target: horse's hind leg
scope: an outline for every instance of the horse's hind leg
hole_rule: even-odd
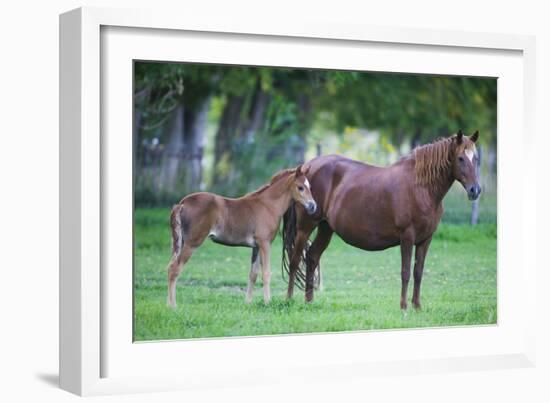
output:
[[[330,227],[327,222],[324,221],[319,224],[317,234],[315,239],[308,251],[306,270],[306,287],[305,298],[306,302],[310,302],[313,300],[314,292],[314,279],[315,269],[318,267],[321,256],[328,246],[332,237],[333,231]]]
[[[251,269],[249,275],[249,279],[248,284],[245,301],[246,303],[250,303],[252,301],[252,297],[254,286],[259,272],[260,266],[260,262],[259,249],[257,246],[252,249],[251,265]]]
[[[183,267],[187,262],[193,253],[196,248],[192,247],[187,244],[184,244],[180,255],[173,255],[168,267],[168,293],[167,304],[175,309],[176,305],[176,288],[177,280],[182,271]]]
[[[420,310],[420,289],[425,259],[431,242],[432,237],[430,237],[424,241],[416,246],[415,254],[414,277],[414,287],[412,301],[413,307]]]

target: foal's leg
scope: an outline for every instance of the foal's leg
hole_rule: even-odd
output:
[[[245,301],[246,303],[250,303],[252,300],[252,295],[254,287],[258,274],[260,268],[260,264],[259,247],[255,246],[252,251],[251,264],[251,269],[249,275],[249,279],[248,284]]]
[[[168,293],[167,304],[175,309],[176,306],[176,288],[177,280],[183,268],[183,265],[185,265],[193,253],[196,248],[192,247],[185,243],[179,256],[173,256],[168,268]]]
[[[413,292],[412,303],[415,308],[420,309],[420,289],[425,259],[431,242],[432,237],[430,236],[429,238],[422,242],[416,245],[415,254],[414,277],[414,288]]]
[[[329,245],[333,232],[327,222],[324,221],[319,224],[317,234],[315,239],[308,252],[309,256],[308,263],[306,270],[306,287],[305,298],[306,302],[312,302],[314,295],[314,278],[315,270],[318,266],[322,254]]]
[[[262,241],[259,245],[261,262],[263,278],[264,303],[269,303],[270,299],[270,279],[271,275],[270,266],[270,255],[271,243],[268,241]]]
[[[410,270],[412,254],[413,244],[412,236],[406,232],[401,236],[401,258],[402,262],[401,269],[401,277],[402,283],[401,298],[400,305],[402,310],[407,310],[407,293],[408,285],[410,277]]]

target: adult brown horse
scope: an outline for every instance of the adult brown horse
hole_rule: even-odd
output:
[[[457,134],[417,148],[388,167],[377,167],[335,155],[317,157],[303,166],[310,171],[307,176],[310,182],[312,194],[318,205],[316,213],[308,216],[303,208],[294,204],[285,214],[283,224],[283,267],[289,258],[287,298],[292,298],[296,276],[305,282],[305,298],[308,302],[313,300],[313,281],[316,268],[335,231],[346,243],[365,250],[376,251],[400,245],[401,251],[401,273],[402,285],[400,305],[402,309],[407,309],[407,292],[413,248],[415,245],[414,288],[412,302],[416,308],[420,308],[420,288],[425,258],[433,235],[443,214],[442,200],[456,179],[462,184],[471,200],[477,199],[481,191],[479,183],[478,160],[475,144],[478,138],[477,130],[470,138],[459,131]],[[303,260],[303,250],[309,236],[317,226],[317,235]],[[306,272],[304,276],[299,267],[305,259]]]
[[[245,302],[251,302],[253,289],[261,263],[263,274],[264,302],[270,302],[270,256],[271,244],[279,227],[280,219],[291,203],[296,203],[312,214],[316,211],[316,204],[310,192],[310,186],[306,176],[308,170],[298,166],[297,168],[284,170],[274,175],[269,183],[251,193],[237,199],[227,198],[211,193],[201,192],[188,195],[173,207],[171,214],[172,246],[172,255],[168,268],[168,306],[176,307],[176,283],[182,269],[197,248],[209,237],[214,242],[229,246],[244,246],[252,248],[251,266]]]

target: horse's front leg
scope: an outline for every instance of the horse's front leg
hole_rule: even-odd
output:
[[[250,269],[248,285],[247,289],[245,302],[249,304],[252,300],[252,296],[255,283],[259,272],[260,266],[260,261],[259,250],[258,246],[254,246],[252,251],[251,264],[251,269]]]
[[[414,287],[412,301],[413,306],[417,309],[420,309],[420,289],[425,259],[431,242],[432,237],[430,237],[417,245],[415,251],[414,279]]]
[[[270,300],[270,280],[271,276],[270,265],[270,255],[271,243],[268,241],[261,241],[259,244],[260,255],[261,261],[263,281],[264,302],[267,304]]]
[[[412,253],[413,245],[413,236],[408,232],[404,232],[401,238],[401,275],[402,285],[400,306],[402,310],[407,310],[407,295],[408,285],[410,277],[410,273]]]

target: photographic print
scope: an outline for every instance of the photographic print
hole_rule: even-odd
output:
[[[497,315],[497,78],[423,75],[416,74],[140,61],[134,61],[133,185],[134,189],[133,255],[134,341],[142,341],[496,324]]]

